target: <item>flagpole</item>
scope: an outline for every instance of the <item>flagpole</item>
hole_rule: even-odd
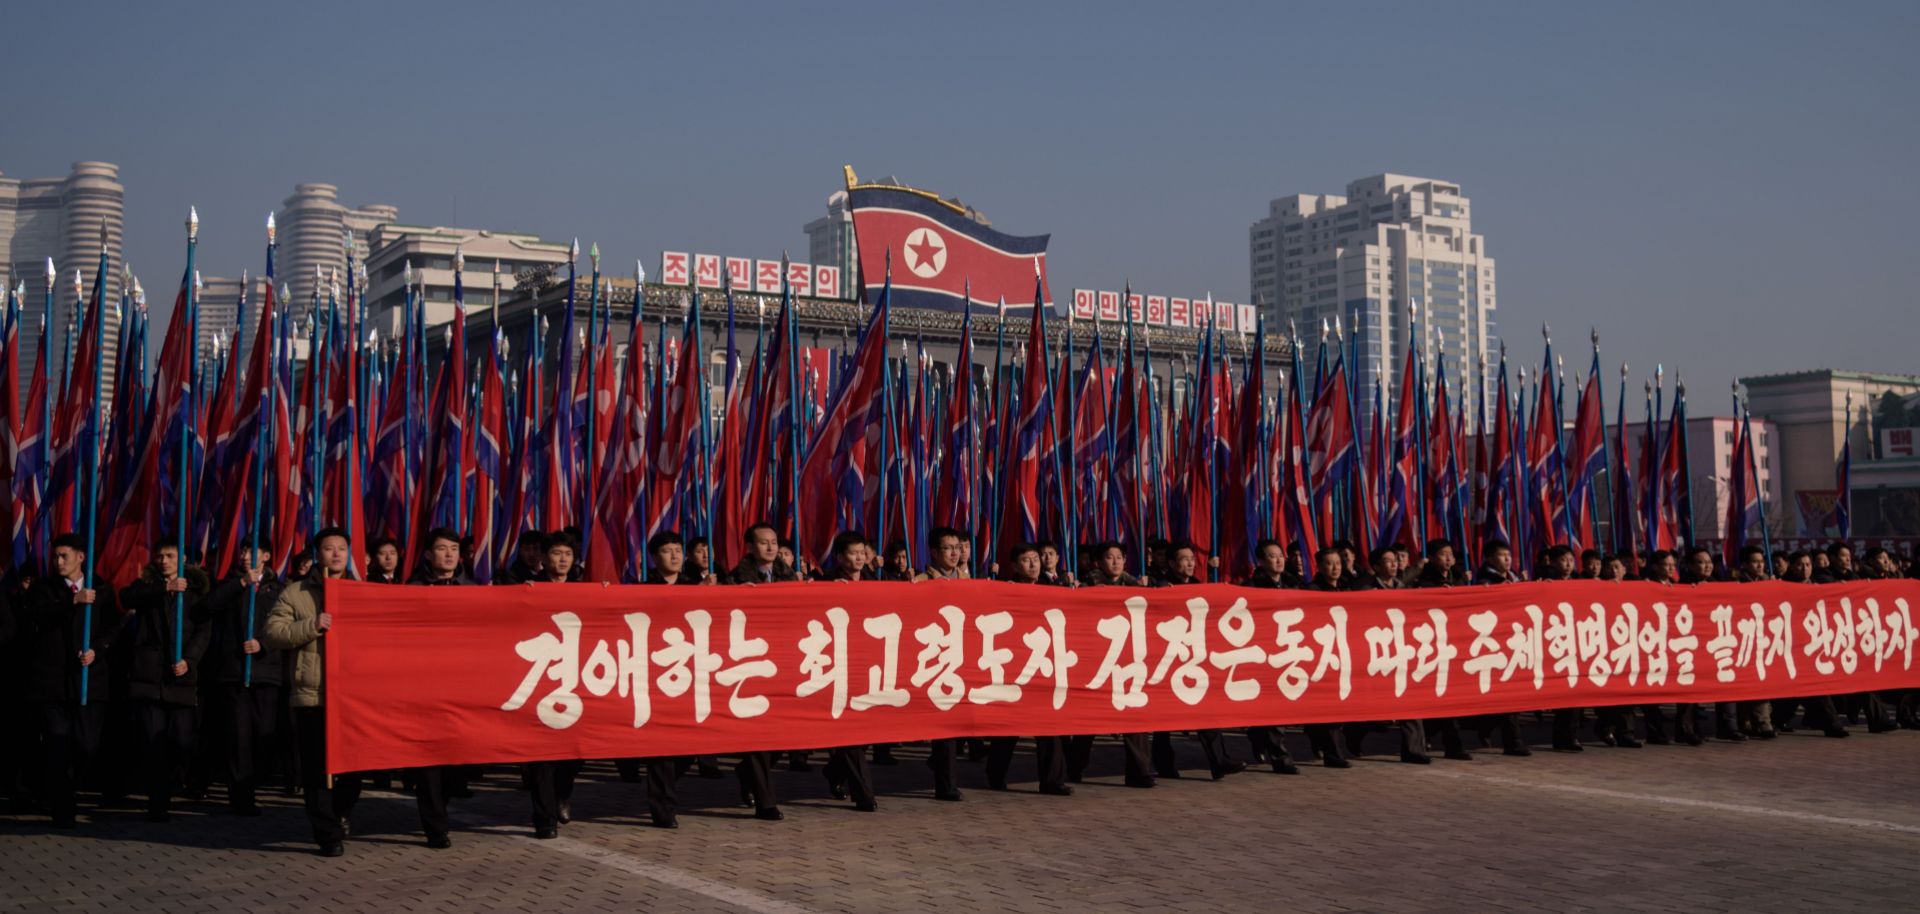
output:
[[[1689,548],[1695,545],[1695,522],[1691,489],[1690,454],[1689,442],[1690,432],[1685,405],[1685,385],[1677,370],[1675,404],[1677,418],[1673,420],[1679,422],[1678,432],[1680,437],[1680,471],[1678,477],[1679,491],[1675,493],[1676,499],[1684,499],[1684,513],[1676,509],[1677,523],[1681,525],[1681,537]]]
[[[104,353],[104,314],[98,314],[96,320],[96,344],[93,386],[86,432],[85,466],[88,479],[88,497],[85,504],[87,534],[83,573],[83,589],[93,590],[97,534],[99,490],[99,461],[98,434]],[[95,286],[96,308],[104,307],[104,287],[108,257],[106,225],[103,221],[100,231],[101,251]],[[91,634],[95,605],[89,605],[84,608],[81,647],[82,652],[91,650]],[[81,668],[80,704],[85,707],[89,702],[89,665]]]
[[[802,555],[801,526],[799,515],[799,488],[802,426],[800,412],[799,363],[796,304],[791,284],[783,272],[781,283],[785,326],[781,329],[786,335],[786,353],[789,384],[787,405],[790,425],[787,460],[790,489],[788,503],[789,524],[796,558]],[[863,302],[865,293],[863,288],[859,296]]]
[[[176,485],[176,535],[177,575],[185,580],[187,524],[189,443],[191,432],[191,398],[183,404],[179,419],[181,439]],[[193,284],[188,290],[186,305],[188,309],[186,325],[190,347],[197,341],[197,305],[201,282],[195,266],[199,222],[196,211],[191,206],[187,226],[189,243],[187,269]],[[175,593],[174,605],[173,656],[176,664],[184,661],[184,590]],[[187,388],[190,393],[196,386],[195,361],[189,358]],[[103,320],[99,326],[104,330]]]
[[[268,419],[267,389],[263,387],[257,412],[254,449],[251,478],[252,503],[249,542],[249,555],[254,562],[264,565],[259,556],[259,536],[261,505],[263,500],[264,456],[268,436],[264,433],[270,423]],[[255,616],[258,593],[258,580],[250,580],[248,594],[245,632],[247,641],[255,641]],[[250,688],[253,665],[253,653],[245,653],[243,657],[243,688]],[[263,323],[259,331],[267,329]]]
[[[1609,438],[1606,429],[1606,414],[1604,406],[1604,385],[1600,380],[1601,365],[1599,356],[1598,337],[1597,329],[1589,329],[1593,349],[1591,371],[1595,391],[1603,458],[1605,464],[1609,488],[1609,506],[1612,502],[1612,491],[1615,483]],[[1590,520],[1588,533],[1592,540],[1591,548],[1600,549],[1601,543],[1598,533],[1598,509],[1597,488],[1589,478],[1587,490],[1589,516]],[[1610,534],[1606,551],[1610,551],[1614,538],[1611,534],[1612,517],[1610,509]]]
[[[584,356],[587,387],[589,392],[586,410],[582,465],[585,478],[581,490],[585,498],[576,522],[581,532],[581,559],[590,557],[597,490],[595,472],[597,414],[598,410],[597,361],[596,351],[599,341],[599,300],[601,273],[598,245],[595,241],[590,247],[591,270],[588,323]]]
[[[1755,494],[1759,507],[1763,549],[1767,564],[1766,574],[1773,575],[1773,553],[1767,511],[1766,486],[1761,482],[1757,472],[1757,450],[1753,445],[1750,408],[1742,402],[1741,410],[1744,432],[1748,441],[1748,469],[1754,480],[1757,490]]]

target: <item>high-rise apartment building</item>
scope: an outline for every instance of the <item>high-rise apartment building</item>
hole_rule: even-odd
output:
[[[1380,174],[1350,182],[1344,195],[1294,195],[1271,200],[1267,217],[1250,226],[1250,286],[1255,301],[1279,327],[1291,321],[1305,340],[1314,341],[1321,325],[1339,319],[1348,333],[1358,334],[1360,365],[1351,367],[1371,376],[1377,369],[1390,392],[1410,342],[1417,343],[1429,367],[1444,352],[1447,375],[1457,389],[1463,374],[1486,388],[1478,366],[1484,358],[1492,375],[1497,358],[1495,261],[1487,252],[1484,238],[1472,232],[1470,203],[1456,183],[1393,174]],[[1421,340],[1411,339],[1409,309],[1417,306]]]
[[[278,282],[288,286],[291,294],[288,304],[295,314],[304,314],[316,292],[324,299],[327,292],[325,285],[330,271],[345,283],[346,245],[350,237],[356,262],[364,263],[370,252],[368,235],[379,226],[398,221],[398,209],[381,203],[352,209],[338,203],[336,186],[322,183],[296,184],[295,193],[284,201],[278,214],[279,252],[275,265]]]
[[[102,250],[103,239],[108,262],[105,278],[107,334],[109,342],[117,337],[119,318],[114,306],[121,292],[122,249],[125,187],[118,182],[118,166],[107,162],[76,161],[68,175],[55,178],[21,179],[0,176],[0,267],[9,286],[24,282],[27,291],[22,303],[24,318],[21,325],[18,382],[23,390],[38,352],[38,328],[47,286],[45,276],[46,262],[51,259],[57,271],[53,313],[46,316],[57,344],[79,301],[72,279],[76,269],[82,275],[85,293],[90,295]],[[109,346],[105,354],[109,390],[117,353]]]
[[[807,223],[803,228],[809,243],[808,255],[810,263],[819,266],[834,266],[839,268],[844,286],[850,290],[857,279],[857,250],[847,192],[843,190],[835,192],[828,197],[826,215]]]

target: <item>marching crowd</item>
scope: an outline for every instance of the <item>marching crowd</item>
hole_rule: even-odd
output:
[[[88,543],[73,533],[53,538],[48,575],[9,577],[0,609],[0,687],[9,739],[0,750],[0,792],[12,817],[50,816],[55,827],[75,827],[83,783],[109,808],[143,795],[149,820],[167,822],[175,799],[202,801],[219,784],[231,814],[259,817],[262,788],[301,796],[321,854],[341,856],[362,787],[398,783],[414,795],[429,847],[451,847],[448,801],[472,796],[476,765],[325,775],[324,638],[332,623],[322,584],[363,567],[370,582],[418,586],[467,586],[470,543],[448,528],[425,534],[417,569],[406,571],[396,542],[376,539],[356,563],[344,529],[318,531],[278,578],[271,545],[244,548],[231,576],[216,582],[163,541],[137,581],[118,592],[103,582],[84,587]],[[1523,580],[1645,580],[1678,586],[1709,581],[1823,583],[1920,575],[1908,558],[1875,548],[1857,555],[1842,541],[1820,551],[1773,554],[1749,545],[1730,569],[1705,547],[1624,557],[1557,546],[1539,553],[1524,576],[1509,546],[1487,542],[1478,569],[1465,568],[1455,544],[1437,539],[1418,552],[1397,544],[1362,555],[1340,542],[1306,557],[1271,540],[1257,545],[1257,568],[1239,586],[1330,591],[1497,585]],[[914,569],[904,543],[879,550],[857,531],[837,535],[826,567],[809,568],[769,524],[749,528],[739,564],[715,569],[712,544],[665,531],[647,542],[651,585],[745,585],[790,581],[934,580],[984,575],[1028,585],[1153,587],[1200,583],[1216,571],[1191,545],[1151,541],[1144,559],[1111,542],[1081,548],[1074,576],[1052,543],[1022,544],[981,568],[964,533],[945,527],[930,531],[925,568]],[[1590,741],[1617,748],[1770,739],[1797,726],[1841,738],[1863,718],[1870,732],[1920,728],[1920,694],[1907,691],[1696,705],[1553,709],[1551,748],[1582,752],[1582,727],[1591,722]],[[1311,752],[1325,768],[1347,768],[1371,732],[1397,728],[1400,761],[1429,765],[1429,729],[1449,760],[1469,761],[1467,734],[1514,757],[1531,755],[1518,714],[1306,726]],[[724,777],[718,758],[616,759],[621,780],[645,783],[645,804],[653,825],[674,829],[680,776]],[[958,802],[957,760],[984,762],[987,785],[1005,790],[1017,739],[930,740],[927,756],[935,798]],[[581,581],[581,543],[571,530],[522,535],[516,560],[496,584]],[[535,837],[552,838],[569,819],[579,760],[521,765]],[[827,748],[824,774],[832,795],[868,812],[878,808],[869,765],[896,765],[891,745]],[[1034,739],[1041,794],[1068,796],[1089,766],[1096,739],[1084,734]],[[1180,776],[1172,733],[1123,734],[1125,784],[1144,788]],[[735,762],[741,802],[763,820],[782,820],[773,774],[777,753],[750,752]],[[1285,775],[1300,773],[1276,725],[1245,728],[1253,761]],[[1217,729],[1194,733],[1214,780],[1246,770]],[[813,749],[784,753],[788,771],[813,771]]]

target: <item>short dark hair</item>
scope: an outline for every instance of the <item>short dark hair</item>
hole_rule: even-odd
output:
[[[865,544],[867,539],[859,531],[847,530],[839,533],[834,537],[831,546],[831,553],[837,556],[845,553],[854,546]]]
[[[579,553],[579,542],[570,532],[562,531],[547,538],[546,545],[546,551],[550,552],[556,548],[565,548],[574,553],[577,557]]]
[[[655,534],[647,540],[646,547],[650,555],[659,553],[665,547],[671,545],[685,545],[683,538],[676,531],[664,530]]]
[[[777,539],[778,537],[778,532],[772,524],[762,521],[753,524],[746,529],[743,534],[743,542],[749,544],[754,542],[756,533],[761,530],[775,533]]]
[[[964,544],[965,538],[960,531],[949,526],[933,526],[928,533],[928,546],[937,547],[942,539],[950,536]]]
[[[85,554],[88,550],[84,539],[77,533],[69,532],[55,536],[50,542],[50,551],[65,548]]]
[[[1508,543],[1503,540],[1497,539],[1492,539],[1487,542],[1483,548],[1483,553],[1489,556],[1499,552],[1506,552],[1511,553],[1511,549]]]
[[[1386,556],[1395,552],[1397,550],[1392,546],[1384,546],[1373,549],[1369,554],[1368,558],[1370,562],[1375,565],[1380,565]]]
[[[534,547],[544,552],[548,538],[543,531],[529,529],[523,532],[520,537],[517,548]]]
[[[449,527],[436,527],[428,531],[424,539],[423,545],[429,549],[443,541],[450,542],[459,547],[462,543],[462,537]]]
[[[370,556],[378,553],[380,549],[386,546],[392,546],[398,549],[398,543],[395,538],[388,536],[381,536],[370,539],[367,551]]]
[[[1339,557],[1344,559],[1344,555],[1340,549],[1330,545],[1319,549],[1314,553],[1314,557],[1316,564],[1328,557]]]
[[[351,543],[351,539],[345,528],[338,526],[329,526],[321,529],[315,533],[309,542],[311,548],[317,550],[321,542],[329,538],[338,537]]]
[[[156,542],[153,550],[156,555],[163,550],[170,549],[174,550],[177,554],[181,552],[179,545],[179,539],[171,533],[162,537]]]
[[[1193,542],[1182,540],[1172,543],[1166,550],[1168,557],[1170,558],[1182,551],[1191,551],[1198,557],[1199,551]]]
[[[708,536],[696,536],[686,539],[684,546],[690,551],[695,548],[711,545]]]
[[[1016,562],[1023,556],[1030,553],[1036,555],[1040,554],[1040,548],[1037,544],[1028,542],[1017,544],[1009,549],[1007,556],[1007,562],[1011,564]]]
[[[1761,546],[1755,545],[1748,545],[1741,548],[1738,552],[1738,557],[1739,561],[1744,562],[1754,556],[1765,556],[1765,551]]]
[[[1428,558],[1433,558],[1443,549],[1457,552],[1452,542],[1444,538],[1435,538],[1427,541],[1424,548],[1425,553]]]

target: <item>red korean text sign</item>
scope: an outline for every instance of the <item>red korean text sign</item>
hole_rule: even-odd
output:
[[[1158,589],[1038,587],[982,582],[676,587],[574,585],[432,588],[329,582],[326,600],[337,621],[325,639],[329,769],[351,771],[441,764],[722,753],[975,735],[1095,734],[1270,724],[1439,717],[1570,706],[1761,699],[1920,687],[1914,655],[1920,582],[1890,581],[1827,586],[1767,584],[1684,587],[1586,582],[1354,593],[1261,590],[1224,585]]]

